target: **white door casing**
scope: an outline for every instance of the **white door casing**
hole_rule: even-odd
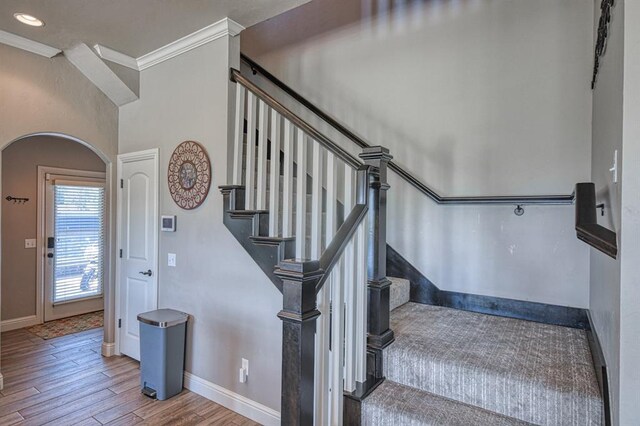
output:
[[[159,201],[158,190],[158,169],[159,155],[157,149],[118,155],[118,214],[117,225],[118,251],[116,294],[116,332],[117,352],[138,359],[140,354],[138,314],[144,312],[157,309],[158,303],[158,205]]]
[[[42,223],[42,235],[38,231],[38,250],[42,258],[42,273],[37,274],[42,277],[44,283],[39,283],[39,287],[44,289],[42,303],[44,308],[41,310],[44,315],[43,321],[49,321],[104,309],[104,293],[85,299],[68,301],[56,304],[53,303],[54,260],[56,256],[56,248],[47,248],[47,238],[55,236],[54,227],[54,182],[61,182],[67,185],[90,186],[98,186],[105,187],[105,172],[86,171],[39,166],[38,170],[43,197],[38,200],[38,215]],[[102,251],[106,254],[107,246],[107,204],[105,193],[103,224],[103,233]],[[106,269],[106,263],[103,255],[102,270]],[[103,291],[106,284],[103,273],[103,280],[101,284]]]

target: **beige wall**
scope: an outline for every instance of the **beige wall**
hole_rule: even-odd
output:
[[[76,142],[52,136],[35,136],[19,140],[2,151],[2,246],[2,320],[21,318],[36,315],[36,273],[37,249],[24,249],[24,239],[37,238],[37,166],[46,166],[95,171],[105,171],[105,163],[90,149]],[[15,204],[3,199],[9,195],[29,198],[29,202],[22,204]]]

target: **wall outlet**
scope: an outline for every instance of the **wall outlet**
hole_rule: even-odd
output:
[[[24,249],[25,248],[36,248],[37,240],[35,239],[25,239]]]
[[[176,267],[176,254],[174,253],[168,253],[168,266],[171,267]]]

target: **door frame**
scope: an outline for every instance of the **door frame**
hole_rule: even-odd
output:
[[[159,271],[159,215],[160,193],[159,158],[159,148],[145,150],[117,155],[117,202],[116,225],[116,250],[119,251],[122,246],[122,191],[119,189],[122,181],[122,164],[144,160],[154,160],[154,174],[157,180],[156,191],[156,204],[152,208],[154,213],[154,217],[152,226],[155,240],[153,257],[155,258],[157,267],[155,276],[156,296],[154,303],[156,310],[158,305]],[[115,355],[121,355],[120,348],[120,329],[118,326],[118,321],[121,317],[121,307],[120,303],[122,259],[116,252],[115,291],[115,316],[114,320],[115,336]]]
[[[110,199],[108,195],[108,171],[102,172],[44,166],[37,166],[38,185],[37,186],[37,229],[36,233],[37,269],[36,278],[37,282],[36,301],[36,318],[40,324],[44,323],[44,305],[47,303],[45,291],[45,257],[46,251],[45,247],[46,235],[46,175],[48,174],[69,176],[75,178],[95,178],[104,179],[105,191],[105,228],[103,270],[105,273],[103,279],[103,292],[102,296],[104,309],[107,303],[106,294],[109,283],[107,280],[108,276],[105,272],[110,269],[107,254],[110,248],[110,214],[111,210]]]

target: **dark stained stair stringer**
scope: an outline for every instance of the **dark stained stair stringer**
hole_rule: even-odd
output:
[[[267,237],[268,225],[268,211],[260,210],[244,210],[244,187],[236,185],[227,185],[219,187],[224,199],[223,205],[224,213],[223,220],[224,224],[265,273],[280,292],[282,292],[282,280],[274,274],[275,266],[282,260],[294,257],[295,247],[295,238],[289,238]]]

